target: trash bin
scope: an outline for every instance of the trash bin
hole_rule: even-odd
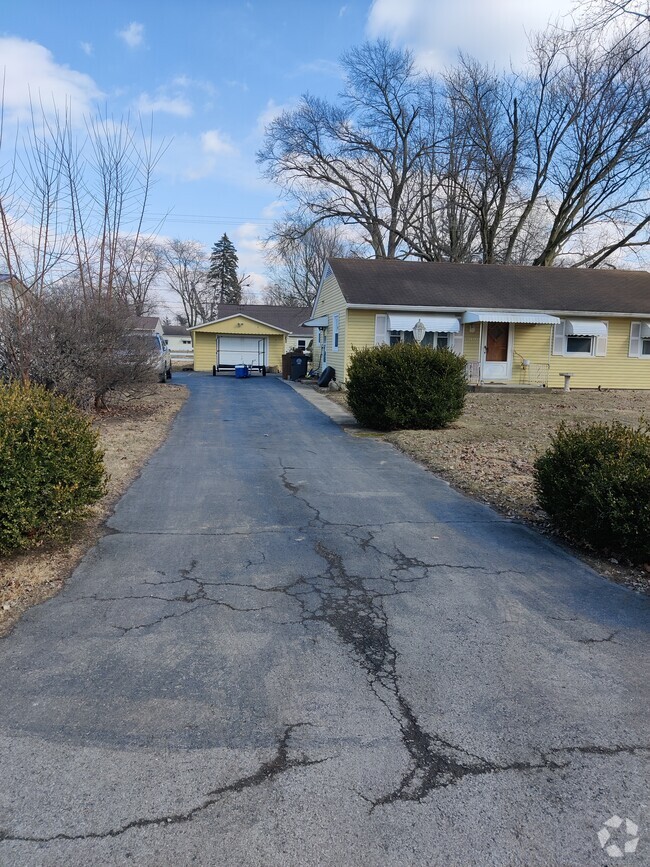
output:
[[[249,370],[247,365],[243,364],[236,364],[235,367],[235,378],[247,378],[249,375]]]
[[[304,355],[295,355],[291,357],[290,374],[290,378],[292,381],[296,381],[306,376],[308,361]]]
[[[289,379],[291,372],[291,364],[292,354],[293,353],[289,352],[282,355],[282,378],[286,380]]]

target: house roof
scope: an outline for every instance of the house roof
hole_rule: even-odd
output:
[[[189,336],[190,332],[186,326],[174,325],[167,325],[163,324],[163,334],[167,336]]]
[[[349,305],[392,307],[433,307],[462,310],[473,308],[579,312],[650,314],[650,271],[609,270],[522,266],[416,262],[397,260],[344,259],[332,258],[328,262]]]
[[[130,323],[133,330],[154,331],[158,326],[160,321],[158,316],[134,316]]]
[[[284,331],[292,335],[311,336],[312,330],[301,325],[310,315],[310,307],[289,307],[276,305],[238,304],[219,304],[216,321],[237,315],[242,315]]]

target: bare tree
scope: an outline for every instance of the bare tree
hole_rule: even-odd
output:
[[[190,327],[215,318],[218,298],[217,293],[207,284],[207,268],[208,256],[200,242],[172,239],[163,248],[166,265],[165,271],[169,288],[179,297],[183,307],[185,323]]]
[[[155,381],[156,376],[152,363],[151,349],[140,337],[131,332],[132,309],[124,300],[117,298],[86,299],[78,286],[69,286],[44,291],[38,298],[31,296],[28,316],[19,315],[19,311],[8,312],[0,322],[0,366],[4,375],[13,378],[23,377],[64,395],[82,407],[103,408],[108,393],[122,386]]]
[[[315,298],[320,280],[328,258],[354,255],[357,249],[351,242],[345,239],[340,227],[321,224],[310,228],[288,219],[275,225],[273,233],[266,242],[266,254],[271,282],[265,293],[269,303],[287,306],[311,306]]]
[[[119,239],[117,246],[117,255],[114,285],[116,295],[126,301],[132,308],[135,315],[140,316],[151,313],[155,305],[153,294],[156,282],[164,272],[166,261],[162,246],[153,239],[144,237],[138,238],[125,237]]]
[[[284,112],[267,127],[264,145],[258,155],[266,176],[282,186],[298,204],[300,220],[307,228],[334,220],[360,227],[375,256],[392,258],[399,255],[403,231],[402,199],[414,167],[432,145],[426,117],[422,115],[421,78],[416,72],[412,55],[407,51],[392,49],[386,41],[357,47],[343,56],[342,65],[346,75],[346,84],[339,106],[306,94],[296,110]]]

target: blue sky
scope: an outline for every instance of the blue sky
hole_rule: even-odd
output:
[[[547,20],[570,9],[570,0],[537,0],[532,9],[518,0],[459,0],[452,6],[445,0],[318,0],[250,0],[131,2],[88,2],[30,0],[4,5],[0,26],[0,68],[6,68],[6,109],[9,116],[24,113],[29,89],[46,99],[69,100],[78,116],[100,103],[116,115],[129,112],[152,118],[155,136],[168,142],[151,199],[152,228],[159,215],[169,214],[159,232],[165,236],[193,238],[209,246],[225,231],[235,241],[244,271],[252,274],[256,290],[264,285],[264,262],[259,242],[283,208],[277,190],[262,179],[254,157],[262,139],[264,124],[283,108],[292,106],[304,91],[334,98],[341,84],[337,61],[344,50],[369,38],[384,37],[412,49],[423,66],[442,68],[461,49],[498,65],[521,62],[525,52],[526,30],[544,25]]]

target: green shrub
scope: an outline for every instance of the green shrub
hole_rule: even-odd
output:
[[[459,417],[463,411],[467,388],[465,376],[465,360],[446,349],[435,349],[407,343],[356,350],[353,354],[346,381],[348,405],[360,424],[380,430],[417,429],[432,429],[444,427]]]
[[[35,545],[46,538],[60,535],[84,514],[86,507],[100,498],[106,489],[102,455],[97,447],[98,435],[87,417],[64,398],[47,391],[41,386],[13,384],[0,386],[0,555]]]
[[[556,528],[575,540],[607,553],[621,555],[636,563],[650,562],[650,429],[645,422],[637,430],[614,421],[611,425],[603,424],[569,427],[561,424],[548,451],[535,461],[535,484],[538,500]]]

